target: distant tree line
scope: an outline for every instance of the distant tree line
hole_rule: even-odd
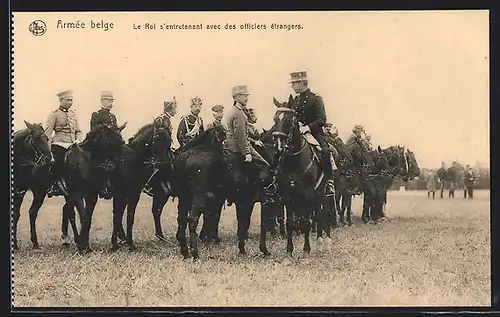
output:
[[[436,175],[439,168],[421,168],[420,170],[421,172],[419,177],[415,179],[405,182],[400,179],[394,179],[393,183],[390,190],[399,190],[403,185],[406,190],[427,190],[427,178],[429,174],[429,171],[432,171],[437,183],[437,175]],[[475,189],[490,189],[490,172],[489,168],[482,167],[477,165],[473,166],[473,170],[476,176],[476,180]],[[465,165],[458,163],[458,185],[460,189],[464,189],[464,179]],[[445,188],[448,189],[448,184],[445,184]]]

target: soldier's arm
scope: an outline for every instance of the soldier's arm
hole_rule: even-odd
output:
[[[91,131],[97,126],[98,122],[98,114],[95,112],[93,112],[91,116],[90,125],[90,131]]]
[[[83,141],[82,140],[82,132],[79,127],[78,117],[77,117],[76,113],[74,113],[75,125],[75,132],[76,140],[79,142]]]
[[[200,130],[198,131],[203,132],[204,130],[204,123],[202,118],[200,116]]]
[[[185,122],[184,117],[181,117],[177,132],[177,139],[179,143],[181,146],[184,145],[184,137],[187,131],[187,128]]]
[[[238,148],[239,146],[240,151],[246,155],[250,153],[250,146],[246,133],[246,118],[244,113],[243,112],[239,112],[234,116],[233,121],[234,133],[237,140]]]
[[[113,114],[112,113],[112,117],[114,122],[113,127],[116,129],[118,129],[118,125],[116,116]]]
[[[316,110],[316,120],[309,124],[310,129],[313,134],[317,134],[321,132],[323,127],[326,123],[326,113],[322,97],[318,96],[316,96],[315,108]]]
[[[53,112],[51,112],[47,118],[45,127],[44,129],[47,136],[49,140],[49,144],[53,143],[52,142],[52,138],[56,120],[56,114]]]

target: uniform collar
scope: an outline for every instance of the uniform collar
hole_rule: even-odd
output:
[[[104,108],[102,108],[99,110],[105,112],[109,113],[111,111]]]
[[[300,95],[307,95],[311,92],[310,88],[307,88],[306,90],[300,93]]]
[[[196,118],[198,118],[198,115],[196,115],[191,112],[187,115],[190,116],[192,116]]]
[[[243,110],[244,110],[245,106],[243,106],[240,102],[236,101],[234,103],[234,107],[235,105],[238,109]]]
[[[64,108],[60,106],[59,109],[60,110],[66,113],[70,110],[68,109],[64,109]]]
[[[162,115],[170,119],[172,116],[169,114],[165,112],[163,112]]]

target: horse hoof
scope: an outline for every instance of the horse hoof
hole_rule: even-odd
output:
[[[267,250],[261,250],[262,253],[264,257],[270,256],[272,254]]]
[[[19,248],[17,244],[14,244],[13,246],[13,250],[19,250]]]
[[[222,242],[220,238],[219,237],[215,237],[214,236],[213,241],[215,244],[220,244]]]
[[[137,247],[133,244],[129,246],[128,249],[130,252],[136,251],[137,249]]]
[[[119,246],[116,244],[117,245],[113,245],[110,249],[110,252],[115,252],[119,250]]]
[[[156,238],[159,243],[163,243],[167,242],[166,238],[163,236],[156,235]]]
[[[40,250],[41,248],[39,244],[37,242],[35,245],[34,243],[32,249],[35,250]]]
[[[238,256],[242,256],[246,255],[246,251],[244,250],[239,250],[238,255]]]
[[[195,253],[192,254],[193,260],[193,262],[196,262],[199,258],[199,254]]]

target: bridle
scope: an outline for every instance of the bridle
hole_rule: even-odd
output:
[[[38,147],[34,145],[33,138],[33,132],[31,131],[30,130],[24,142],[25,145],[31,150],[34,155],[33,159],[31,159],[24,157],[21,159],[25,162],[21,164],[18,165],[21,166],[32,166],[34,167],[43,166],[49,163],[51,158],[52,158],[52,152],[50,156],[44,154]]]

